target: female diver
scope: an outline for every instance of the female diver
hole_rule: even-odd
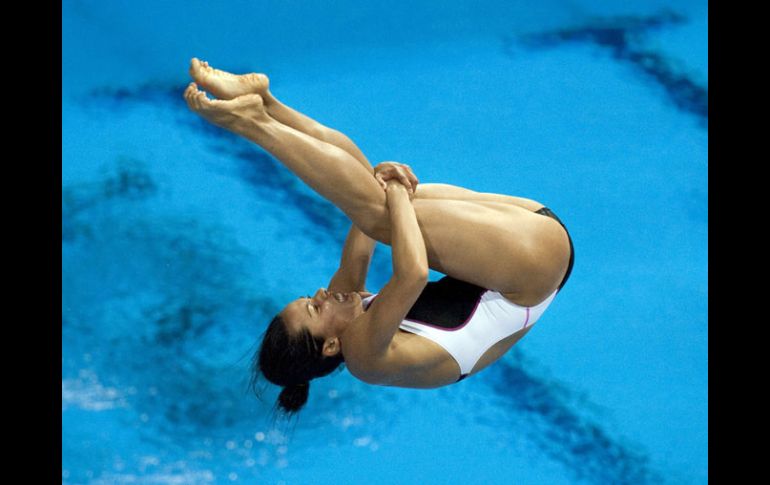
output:
[[[252,387],[260,371],[271,382],[284,388],[277,402],[285,413],[297,412],[307,401],[310,380],[327,375],[344,362],[351,374],[366,383],[413,388],[433,388],[452,384],[491,365],[527,333],[566,282],[574,261],[572,242],[563,224],[549,209],[534,200],[498,194],[480,193],[447,184],[419,184],[408,165],[386,161],[373,168],[359,148],[346,135],[323,125],[281,103],[270,92],[268,78],[262,74],[236,75],[212,68],[206,63],[192,58],[190,74],[194,80],[183,94],[190,108],[206,120],[258,144],[321,195],[341,209],[353,222],[343,248],[340,265],[328,285],[308,297],[293,300],[271,321],[253,361]],[[393,276],[376,296],[365,291],[365,280],[376,241],[392,246]],[[428,282],[429,267],[448,276],[436,282]],[[210,99],[200,86],[218,99]]]

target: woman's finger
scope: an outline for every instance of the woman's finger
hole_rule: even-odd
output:
[[[384,179],[383,178],[381,173],[377,173],[379,174],[375,174],[375,178],[378,182],[379,184],[384,190],[387,189],[387,185]]]
[[[413,186],[416,186],[419,182],[419,181],[409,166],[404,164],[402,168],[409,178]]]
[[[408,178],[404,175],[399,175],[398,179],[400,183],[406,187],[409,192],[413,191],[412,185]]]

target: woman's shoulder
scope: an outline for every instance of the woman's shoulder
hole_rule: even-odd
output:
[[[380,355],[373,355],[353,349],[345,354],[346,366],[353,376],[367,383],[378,385],[419,388],[431,388],[443,385],[456,379],[457,365],[447,351],[433,342],[418,335],[403,331],[398,331],[394,337],[386,352]]]
[[[375,352],[365,341],[367,333],[363,331],[352,331],[343,339],[342,348],[346,367],[353,376],[365,382],[372,384],[388,385],[393,379],[394,375],[403,372],[406,364],[405,355],[405,342],[401,336],[403,332],[397,331],[386,349]],[[368,312],[359,316],[352,324],[360,329],[364,326],[376,325],[377,323],[370,320],[374,314]]]
[[[360,380],[370,384],[386,385],[389,381],[388,377],[392,371],[392,365],[387,361],[390,357],[387,352],[383,355],[373,355],[369,353],[362,352],[357,348],[350,348],[344,351],[345,361],[345,366],[352,375]]]

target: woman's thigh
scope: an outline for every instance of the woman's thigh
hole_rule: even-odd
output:
[[[461,200],[477,202],[495,202],[515,205],[524,208],[533,212],[545,206],[534,200],[526,198],[494,193],[478,192],[462,187],[449,184],[437,183],[426,183],[424,184],[419,184],[415,193],[415,199],[440,199]]]
[[[452,277],[500,292],[516,303],[529,306],[538,303],[555,291],[563,276],[569,260],[569,244],[563,228],[554,220],[519,206],[501,202],[416,198],[413,202],[418,221],[424,238],[430,267]],[[375,230],[376,239],[390,245],[389,225],[386,217]]]

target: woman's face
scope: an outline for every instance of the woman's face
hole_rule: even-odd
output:
[[[311,296],[294,300],[282,312],[282,316],[291,333],[295,333],[306,327],[314,337],[327,339],[328,338],[338,337],[357,316],[364,312],[361,297],[358,292],[340,293],[330,293],[324,288],[320,288]]]

